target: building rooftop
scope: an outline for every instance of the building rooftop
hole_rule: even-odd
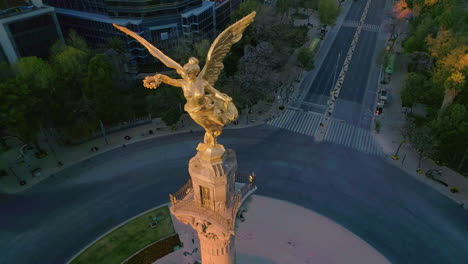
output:
[[[203,1],[201,6],[186,12],[182,14],[182,17],[187,17],[195,15],[196,16],[200,15],[201,13],[205,11],[210,7],[214,5],[214,2]]]
[[[33,5],[29,5],[24,1],[20,1],[6,0],[6,2],[2,2],[2,0],[0,0],[0,19],[10,17],[29,12],[36,10],[40,8]]]
[[[28,5],[25,0],[0,0],[0,10],[3,10],[12,8],[20,6],[24,6]]]
[[[139,24],[143,21],[140,19],[133,19],[115,18],[111,18],[107,16],[99,14],[85,12],[68,9],[58,8],[56,8],[56,13],[60,14],[77,17],[95,21],[100,22],[112,24],[113,23],[118,24],[122,26],[125,26],[129,24]]]

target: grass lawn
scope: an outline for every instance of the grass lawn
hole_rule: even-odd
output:
[[[99,240],[91,246],[71,262],[71,264],[119,264],[133,254],[152,243],[157,241],[167,236],[175,233],[169,211],[168,207],[165,206],[149,212],[131,221],[115,230]],[[164,219],[159,221],[157,227],[153,228],[150,227],[152,217],[160,217],[161,215]]]

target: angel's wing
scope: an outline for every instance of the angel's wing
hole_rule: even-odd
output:
[[[234,24],[229,27],[220,34],[213,43],[209,51],[206,59],[206,63],[202,71],[200,72],[199,77],[205,79],[209,84],[213,86],[217,80],[224,66],[222,62],[224,58],[230,50],[233,44],[239,41],[242,37],[242,35],[246,28],[253,22],[256,12],[254,11]]]
[[[184,79],[186,76],[185,72],[182,66],[173,60],[151,44],[145,39],[140,36],[136,33],[124,27],[114,24],[113,25],[113,26],[132,37],[142,44],[152,55],[158,59],[168,67],[171,68],[175,69]]]

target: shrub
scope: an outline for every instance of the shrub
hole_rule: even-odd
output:
[[[451,187],[450,190],[452,193],[458,193],[459,191],[457,187]]]
[[[380,131],[381,126],[381,122],[379,120],[375,120],[375,131],[378,132]]]

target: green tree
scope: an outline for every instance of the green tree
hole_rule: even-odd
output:
[[[211,46],[211,44],[210,40],[206,39],[203,40],[195,43],[194,42],[193,46],[196,56],[202,66],[205,64],[205,60],[209,50]]]
[[[414,104],[419,103],[425,103],[425,96],[427,91],[430,87],[430,83],[428,81],[427,77],[423,74],[415,72],[412,72],[408,74],[405,86],[401,93],[402,107],[413,107]]]
[[[24,57],[19,60],[15,66],[18,80],[28,85],[31,96],[35,97],[37,101],[36,108],[37,116],[40,120],[40,123],[44,126],[49,126],[51,121],[48,114],[50,107],[54,99],[51,95],[55,86],[55,74],[49,63],[37,57]]]
[[[114,70],[109,57],[104,54],[98,54],[90,60],[88,67],[88,74],[86,80],[86,84],[83,88],[83,94],[94,103],[98,118],[111,123],[119,120],[119,112],[118,96],[114,88],[113,74]]]
[[[338,16],[340,13],[340,8],[336,0],[319,0],[318,9],[320,22],[323,24],[330,25],[334,25]]]
[[[9,132],[20,137],[25,142],[34,144],[39,152],[42,151],[37,139],[37,136],[41,128],[41,119],[39,115],[41,111],[38,104],[39,100],[32,95],[31,91],[26,83],[16,78],[11,78],[4,82],[0,83],[0,123],[6,127]]]
[[[119,53],[123,53],[126,51],[125,42],[120,39],[116,37],[111,37],[113,38],[109,38],[106,45],[107,48],[112,49],[118,52]]]
[[[459,163],[461,162],[465,152],[468,147],[468,112],[465,106],[461,104],[453,104],[444,111],[440,117],[432,122],[432,130],[439,143],[439,158],[453,167],[459,167]]]
[[[49,51],[50,57],[51,58],[52,58],[63,52],[66,48],[67,46],[63,41],[59,40],[58,40],[51,46]]]
[[[291,7],[291,1],[285,0],[277,0],[276,3],[276,10],[280,15],[281,13],[281,21],[283,21],[285,16],[287,19],[289,11],[289,10]]]
[[[87,66],[89,54],[83,51],[78,49],[71,46],[67,46],[63,51],[52,58],[53,65],[54,71],[58,74],[59,80],[65,81],[69,85],[76,86],[80,86],[82,79],[86,76],[87,70]]]
[[[316,0],[303,0],[302,2],[301,0],[300,6],[307,9],[312,9],[317,10],[318,8],[318,2],[320,1]]]
[[[306,47],[303,47],[299,49],[298,56],[298,60],[301,65],[304,69],[309,70],[313,69],[314,65],[314,53],[310,49]]]
[[[66,40],[66,43],[71,46],[86,53],[89,53],[90,51],[89,47],[85,39],[81,36],[74,30],[70,30],[70,31]]]
[[[238,9],[231,14],[231,20],[234,22],[240,20],[240,19],[254,11],[259,12],[262,7],[262,5],[263,1],[259,0],[245,0],[240,4],[239,9]]]
[[[427,126],[417,127],[412,123],[410,123],[407,128],[409,140],[414,148],[419,154],[418,165],[418,169],[422,169],[421,168],[422,157],[429,157],[433,155],[436,151],[438,144],[437,140],[431,132],[431,128]]]
[[[146,99],[147,107],[147,111],[154,116],[158,116],[169,126],[176,124],[182,114],[181,109],[184,105],[184,101],[181,88],[178,88],[169,86],[165,84],[161,84],[157,89],[157,91],[151,90],[149,94]]]
[[[22,81],[27,82],[29,86],[32,90],[35,95],[44,99],[49,98],[44,96],[44,94],[48,94],[53,88],[55,77],[54,71],[49,63],[39,58],[35,57],[24,57],[19,60],[15,66],[17,70],[17,77]]]
[[[83,51],[67,45],[64,50],[52,58],[52,68],[55,72],[56,78],[55,88],[52,93],[52,98],[50,115],[54,122],[55,127],[65,128],[67,127],[71,127],[79,121],[77,114],[81,112],[84,105],[82,102],[82,92],[81,92],[87,72],[88,54]]]
[[[435,22],[432,17],[425,17],[417,24],[412,24],[410,28],[410,32],[409,36],[403,44],[405,52],[410,53],[417,51],[423,51],[423,52],[427,51],[427,47],[426,38],[428,34],[435,33],[437,28]]]

